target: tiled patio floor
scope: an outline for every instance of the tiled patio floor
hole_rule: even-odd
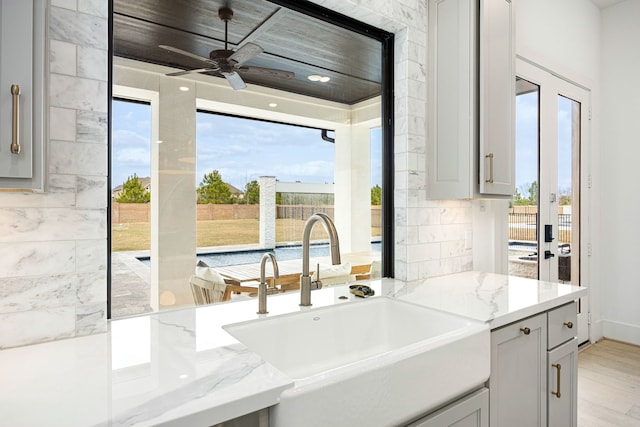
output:
[[[132,252],[112,252],[112,260],[111,281],[112,285],[111,294],[111,318],[115,319],[128,316],[152,312],[152,309],[149,303],[150,299],[150,269],[135,258]]]

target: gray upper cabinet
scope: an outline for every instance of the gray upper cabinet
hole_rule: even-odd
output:
[[[45,0],[0,0],[0,188],[30,191],[44,191],[45,161],[44,144],[44,82],[45,56],[44,52],[45,40]]]
[[[514,13],[512,1],[503,0],[428,0],[428,87],[427,156],[427,196],[431,199],[463,199],[483,197],[509,198],[515,193],[515,70]]]

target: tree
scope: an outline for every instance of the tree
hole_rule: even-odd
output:
[[[371,188],[371,205],[381,205],[382,195],[382,190],[380,186],[376,184],[375,186]]]
[[[121,203],[146,203],[150,202],[150,194],[142,185],[136,174],[129,177],[123,185],[122,190],[118,197],[116,197],[115,201]]]
[[[538,195],[538,185],[537,181],[533,181],[533,182],[529,188],[528,192],[529,194],[529,200],[531,205],[537,205]]]
[[[245,185],[245,204],[258,204],[260,200],[260,188],[259,184],[257,180],[252,180]]]
[[[198,199],[198,203],[205,204],[228,204],[233,203],[230,190],[227,184],[223,181],[219,171],[215,170],[212,172],[204,175],[203,179],[197,190]]]

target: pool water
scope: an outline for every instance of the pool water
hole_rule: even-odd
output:
[[[233,265],[237,265],[259,263],[262,257],[266,253],[273,252],[278,261],[294,259],[301,259],[302,255],[302,248],[299,244],[295,246],[287,246],[277,247],[273,250],[255,250],[231,252],[197,254],[197,261],[201,260],[211,267],[219,267]],[[310,247],[310,256],[315,257],[330,256],[330,247],[327,242],[322,244],[312,244]],[[371,247],[372,251],[377,252],[381,252],[381,242],[372,242]],[[142,257],[137,259],[146,265],[150,265],[150,257]]]

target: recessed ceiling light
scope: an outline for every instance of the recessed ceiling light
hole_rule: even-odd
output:
[[[157,140],[156,143],[159,144],[163,143],[163,141],[161,140]]]
[[[325,83],[329,81],[330,81],[330,77],[318,75],[316,74],[311,74],[313,75],[309,75],[308,78],[311,81],[316,82],[320,82]]]
[[[179,89],[180,90],[184,92],[189,91],[189,87],[184,86],[180,86]]]
[[[268,104],[269,106],[269,107],[273,108],[277,107],[278,104],[273,102]]]

